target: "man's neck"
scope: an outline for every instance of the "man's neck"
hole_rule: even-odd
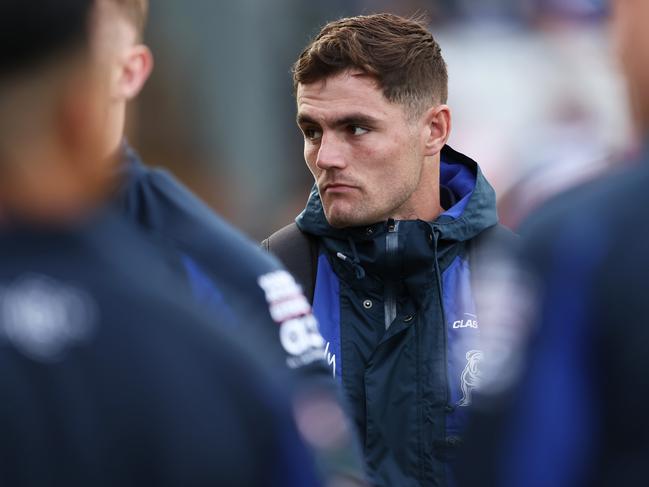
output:
[[[391,217],[395,220],[415,220],[432,221],[445,211],[441,204],[440,197],[440,158],[439,154],[435,157],[428,158],[424,166],[418,186],[409,199],[401,207],[394,211]]]
[[[76,163],[73,157],[62,151],[53,148],[46,150],[28,150],[19,157],[18,156],[6,164],[0,185],[0,208],[5,217],[18,218],[35,222],[68,221],[76,219],[98,204],[102,197],[105,187],[100,170],[97,165],[83,159],[83,163]]]
[[[432,221],[445,211],[439,202],[439,197],[435,200],[424,206],[428,207],[419,211],[412,207],[405,206],[396,211],[390,218],[396,220],[415,220]]]
[[[126,102],[115,102],[110,108],[107,115],[106,132],[106,144],[104,154],[105,152],[107,158],[113,156],[121,150],[124,137],[126,114]]]

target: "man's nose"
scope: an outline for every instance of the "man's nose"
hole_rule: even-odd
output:
[[[320,170],[337,169],[343,169],[346,165],[344,155],[343,143],[333,133],[325,133],[322,137],[317,156],[316,165]]]

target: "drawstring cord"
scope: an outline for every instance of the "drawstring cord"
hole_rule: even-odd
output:
[[[337,257],[344,262],[349,264],[353,268],[356,277],[359,281],[365,277],[365,269],[361,266],[357,251],[356,246],[352,238],[348,236],[348,240],[354,257],[350,259],[349,257],[341,252],[336,252],[336,257]]]

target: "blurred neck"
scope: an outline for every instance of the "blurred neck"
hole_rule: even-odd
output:
[[[107,124],[106,128],[107,132],[106,137],[106,146],[103,151],[106,158],[112,157],[119,152],[124,136],[126,116],[126,102],[116,102],[110,108],[107,115]]]
[[[70,154],[55,144],[44,140],[39,143],[30,144],[22,147],[3,159],[0,177],[0,206],[4,215],[11,218],[37,223],[52,223],[73,221],[81,217],[97,205],[102,198],[103,186],[100,175],[92,169],[97,167],[87,160],[88,155],[80,157]]]

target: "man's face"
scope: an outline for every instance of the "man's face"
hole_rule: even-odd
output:
[[[614,5],[614,11],[613,30],[619,56],[626,77],[629,90],[631,105],[640,129],[644,132],[649,131],[649,64],[647,60],[649,56],[649,32],[647,28],[647,20],[649,20],[649,0],[615,0]]]
[[[297,90],[298,124],[304,135],[304,154],[306,162],[316,181],[328,223],[337,228],[370,224],[391,218],[400,219],[418,218],[417,195],[422,191],[434,191],[434,188],[420,188],[425,159],[421,145],[422,135],[420,123],[410,121],[405,106],[389,102],[374,79],[359,72],[348,71],[311,84],[300,84]]]

